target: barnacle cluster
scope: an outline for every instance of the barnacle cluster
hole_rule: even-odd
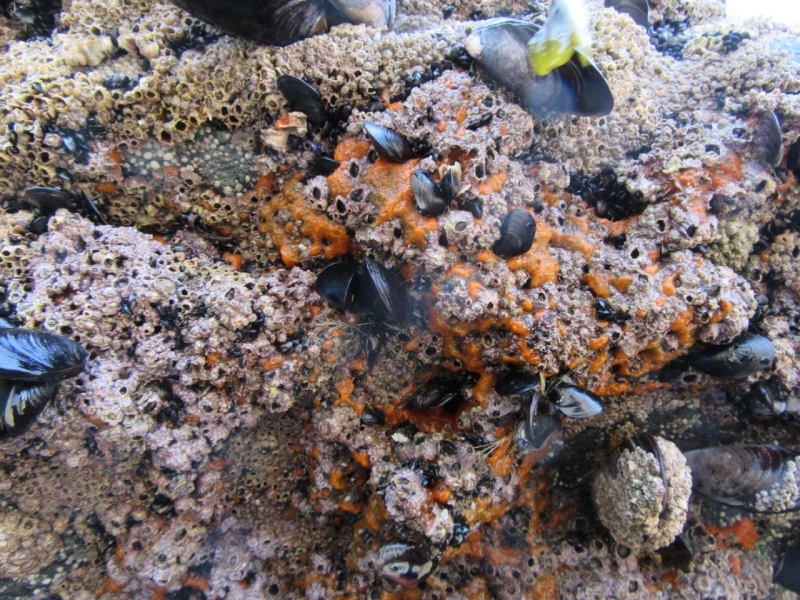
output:
[[[534,115],[470,55],[463,43],[489,17],[509,14],[540,26],[548,7],[537,3],[415,0],[401,4],[392,30],[346,23],[286,47],[261,46],[227,35],[167,2],[74,0],[35,33],[12,15],[0,18],[0,200],[0,315],[17,327],[45,330],[77,341],[91,353],[85,372],[67,381],[27,434],[4,440],[0,461],[0,596],[23,597],[388,597],[405,585],[421,598],[764,596],[770,593],[772,560],[797,540],[795,515],[766,515],[794,506],[798,438],[792,410],[761,410],[753,420],[749,390],[768,381],[775,407],[797,404],[798,233],[797,132],[800,125],[800,66],[789,29],[764,21],[721,23],[722,3],[669,0],[650,3],[650,32],[627,15],[590,1],[594,59],[613,96],[614,109],[606,116]],[[691,481],[681,453],[740,443],[759,445],[743,454],[776,456],[773,485],[763,486],[757,460],[746,465],[756,484],[738,496],[727,475],[719,493],[688,500]],[[326,268],[361,282],[351,290],[370,296],[363,312],[348,295],[316,293]],[[380,155],[366,123],[387,128],[407,142],[399,163]],[[536,439],[529,395],[541,393],[548,420],[544,444],[520,443],[519,430]],[[278,81],[298,77],[319,94],[315,118]],[[680,62],[650,43],[679,22]],[[784,147],[765,162],[759,124],[773,110],[772,138]],[[532,383],[525,395],[505,395],[502,376],[512,371]],[[30,186],[57,188],[64,205],[31,202]],[[623,445],[648,430],[658,434],[657,446]],[[431,196],[415,203],[414,174]],[[708,492],[709,474],[699,473],[694,489]],[[623,447],[612,469],[605,465],[610,449]],[[751,357],[746,373],[726,360]],[[553,389],[578,393],[575,407]],[[715,510],[712,496],[729,500],[724,511]]]
[[[643,448],[625,449],[618,455],[613,455],[610,463],[593,482],[593,495],[599,518],[617,541],[634,549],[655,550],[669,545],[684,528],[691,491],[691,476],[684,457],[673,443],[661,438],[656,438],[660,458]],[[663,471],[658,465],[663,460]]]

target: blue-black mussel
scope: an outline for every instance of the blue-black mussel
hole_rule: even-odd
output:
[[[472,386],[477,382],[478,376],[470,372],[462,371],[457,374],[450,373],[432,378],[423,385],[411,398],[405,405],[420,410],[432,410],[443,408],[450,410],[456,410],[463,398],[462,393],[463,388]]]
[[[330,264],[321,271],[315,283],[315,290],[321,297],[346,314],[362,317],[368,319],[358,330],[361,334],[363,347],[369,368],[373,367],[385,343],[387,330],[400,328],[407,320],[409,313],[409,302],[404,280],[393,270],[387,268],[369,257],[362,263],[349,260]]]
[[[62,336],[42,331],[17,328],[0,329],[0,379],[31,382],[58,382],[73,376],[84,369],[88,354],[80,344]]]
[[[582,116],[599,117],[612,112],[614,101],[609,86],[596,66],[590,61],[584,67],[578,57],[574,56],[565,64],[542,76],[535,75],[528,62],[528,42],[540,29],[539,25],[507,18],[498,18],[487,22],[474,29],[464,42],[465,48],[481,69],[493,79],[520,97],[525,107],[538,116],[545,116],[549,113],[568,113]]]
[[[278,87],[281,93],[286,99],[293,110],[306,114],[309,122],[317,126],[321,126],[326,122],[327,116],[327,111],[320,95],[313,87],[301,79],[290,75],[283,75],[278,78]]]
[[[62,336],[35,330],[12,328],[2,328],[0,332],[0,439],[20,434],[27,430],[55,394],[59,382],[75,375],[84,369],[88,354],[82,346]]]
[[[800,543],[792,546],[780,557],[773,571],[773,581],[786,589],[800,595]]]
[[[716,502],[754,512],[765,513],[779,513],[800,509],[800,471],[794,453],[782,447],[765,445],[732,445],[706,448],[683,452],[692,473],[693,489],[705,497]]]
[[[368,121],[364,121],[364,128],[374,147],[380,157],[389,162],[398,163],[403,163],[413,158],[415,154],[412,146],[408,139],[402,135],[392,130]]]
[[[542,450],[549,446],[555,438],[561,434],[561,425],[555,414],[555,405],[538,393],[534,393],[529,406],[527,414],[522,423],[520,440],[524,448],[536,451]]]
[[[447,210],[450,200],[446,199],[441,189],[427,172],[419,168],[412,174],[411,185],[417,210],[421,215],[431,217],[439,216]]]
[[[179,6],[199,18],[232,35],[244,37],[262,44],[275,45],[287,45],[302,39],[326,32],[330,26],[346,22],[376,27],[391,26],[395,15],[395,0],[389,0],[309,0],[243,0],[239,2],[230,2],[226,0],[172,0]]]
[[[720,378],[733,380],[742,379],[770,367],[775,357],[775,347],[767,337],[750,333],[745,333],[729,344],[718,346],[712,346],[701,352],[687,357],[689,364],[701,372]]]
[[[65,208],[71,211],[79,213],[97,224],[106,224],[106,221],[94,203],[84,191],[66,190],[47,187],[32,187],[26,189],[22,199],[27,204],[47,218],[61,208]]]
[[[762,115],[758,125],[755,138],[756,140],[756,152],[759,159],[767,166],[772,167],[776,167],[781,161],[783,153],[783,143],[781,127],[777,116],[774,111],[767,111]]]
[[[499,239],[493,244],[492,249],[494,253],[503,258],[511,258],[525,253],[532,247],[536,231],[536,221],[531,213],[523,209],[515,208],[507,214],[501,226]]]

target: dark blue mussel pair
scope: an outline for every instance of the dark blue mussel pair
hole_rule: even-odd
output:
[[[520,371],[511,371],[500,375],[494,390],[501,396],[533,394],[527,415],[523,422],[523,430],[526,444],[535,450],[543,449],[549,440],[560,432],[561,426],[554,413],[559,412],[571,418],[589,418],[602,413],[603,407],[599,397],[590,391],[562,381],[544,394],[537,391],[541,384],[540,375]]]
[[[384,343],[386,328],[396,329],[407,321],[409,305],[407,292],[402,278],[394,271],[367,257],[363,263],[347,261],[330,264],[319,274],[315,283],[315,289],[319,295],[346,314],[362,317],[372,317],[372,322],[365,332],[364,346],[369,367],[373,366]]]
[[[41,331],[17,328],[1,328],[0,333],[0,439],[21,434],[27,430],[46,405],[55,395],[58,383],[77,374],[84,369],[89,354],[81,345],[65,337]]]

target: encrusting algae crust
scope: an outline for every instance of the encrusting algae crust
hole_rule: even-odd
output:
[[[794,172],[759,164],[754,138],[761,113],[777,111],[787,148],[800,132],[800,58],[778,48],[793,33],[764,20],[732,23],[717,2],[654,1],[650,19],[689,20],[682,61],[660,54],[630,18],[591,1],[594,58],[615,96],[615,111],[604,117],[535,119],[481,71],[452,64],[450,51],[484,18],[508,13],[543,21],[547,6],[499,0],[456,4],[415,0],[400,4],[394,32],[348,24],[284,48],[262,47],[218,33],[168,2],[65,1],[54,31],[32,38],[18,19],[0,17],[0,190],[5,210],[0,216],[1,311],[21,327],[40,327],[78,340],[92,354],[85,375],[61,384],[58,397],[26,435],[4,441],[0,473],[0,596],[86,598],[644,598],[767,597],[775,555],[797,540],[795,516],[748,515],[694,498],[687,510],[695,561],[684,563],[663,549],[680,528],[651,511],[634,523],[614,504],[598,517],[588,491],[609,452],[635,431],[648,430],[686,450],[712,443],[775,442],[800,451],[796,428],[787,420],[756,421],[742,402],[754,382],[767,381],[791,399],[799,382],[797,333],[800,188]],[[372,369],[361,344],[369,323],[336,311],[313,290],[317,275],[331,260],[370,257],[400,272],[416,311],[408,324],[389,332]],[[521,451],[516,435],[528,400],[496,394],[495,384],[509,368],[540,374],[549,385],[562,375],[600,396],[604,411],[591,419],[558,418],[564,431],[540,449]],[[667,383],[655,379],[656,372],[700,343],[725,344],[755,324],[777,348],[774,367],[741,381],[724,383],[693,371]],[[278,75],[306,76],[331,108],[351,101],[353,113],[333,137],[311,131],[317,148],[280,128],[297,124],[277,88]],[[427,543],[437,564],[428,580],[404,591],[378,576],[379,547],[401,537]],[[612,222],[569,188],[572,175],[593,177],[607,168],[644,203],[642,213]],[[33,185],[65,186],[93,197],[109,226],[60,209],[39,234],[21,194]],[[441,168],[457,164],[462,174],[458,198],[439,218],[418,213],[409,181],[418,167],[440,182]],[[431,147],[431,153],[396,165],[376,156],[362,122],[371,121]],[[506,260],[491,251],[505,216],[514,207],[533,214],[537,230],[531,250]],[[463,378],[462,403],[423,411],[408,402],[443,376]],[[734,28],[750,35],[736,51],[726,51],[714,40]],[[688,486],[677,449],[669,464],[682,503]],[[656,478],[658,467],[643,456],[624,476],[635,481],[637,467]],[[340,163],[332,173],[319,168],[320,151]],[[465,209],[479,200],[480,215]]]

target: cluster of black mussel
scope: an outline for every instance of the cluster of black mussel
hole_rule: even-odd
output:
[[[38,330],[11,327],[4,323],[0,331],[0,439],[22,434],[29,428],[50,400],[55,396],[59,382],[77,375],[85,366],[89,354],[81,345],[63,336]]]

